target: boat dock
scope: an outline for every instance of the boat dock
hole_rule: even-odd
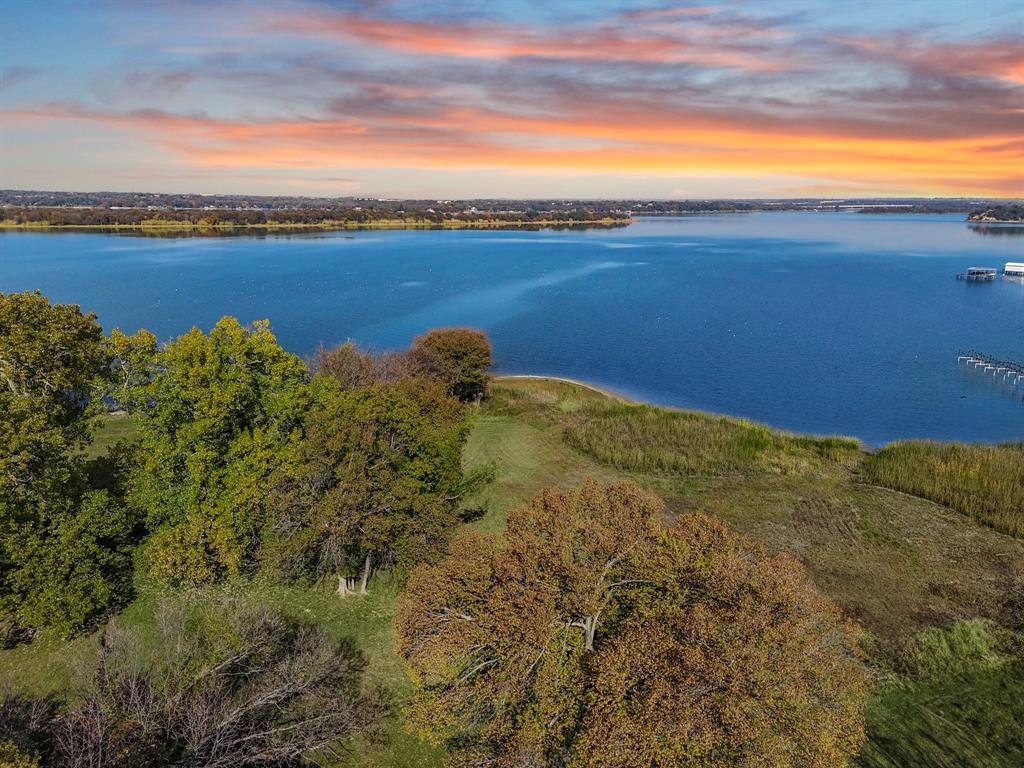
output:
[[[972,351],[961,351],[958,355],[957,360],[958,364],[962,362],[982,372],[991,372],[993,377],[1014,385],[1024,385],[1024,364],[1018,362],[1000,359],[983,353]]]
[[[984,267],[969,267],[965,272],[956,274],[956,279],[971,282],[991,282],[995,281],[999,273],[998,268]],[[1003,277],[1024,277],[1024,263],[1016,262],[1007,262],[1002,271]]]
[[[979,267],[969,267],[965,273],[957,274],[957,279],[972,282],[991,282],[995,280],[997,275],[997,269],[993,268]]]

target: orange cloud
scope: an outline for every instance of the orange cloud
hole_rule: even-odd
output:
[[[492,60],[532,57],[567,60],[689,64],[717,68],[733,68],[761,71],[779,71],[789,68],[785,61],[756,46],[715,42],[706,28],[694,36],[646,29],[622,29],[606,26],[590,29],[576,28],[566,33],[543,32],[532,28],[503,25],[459,25],[377,18],[363,15],[321,12],[312,12],[302,15],[272,16],[267,26],[275,32],[285,31],[307,36],[355,41],[407,53]],[[748,27],[717,32],[716,37],[752,30]]]
[[[630,126],[591,117],[573,122],[520,117],[482,109],[464,109],[417,120],[372,123],[347,120],[225,120],[204,116],[183,116],[154,111],[103,113],[53,105],[45,110],[9,115],[20,120],[89,120],[141,134],[200,169],[270,169],[339,167],[468,169],[493,168],[518,172],[573,174],[609,173],[658,176],[717,174],[724,176],[800,176],[853,184],[873,184],[919,189],[925,194],[1008,194],[1019,181],[1024,161],[1024,150],[1015,134],[925,141],[918,140],[829,135],[807,131],[771,134],[726,123],[671,127]],[[542,141],[556,135],[593,141],[554,147]]]

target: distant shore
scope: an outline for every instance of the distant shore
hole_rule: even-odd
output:
[[[228,233],[236,230],[309,231],[334,231],[428,229],[434,230],[455,229],[511,229],[565,227],[582,227],[611,228],[625,226],[632,223],[632,219],[611,218],[585,220],[565,219],[521,220],[482,219],[474,220],[449,219],[440,221],[400,219],[384,219],[365,222],[343,221],[329,221],[313,223],[287,223],[283,222],[194,224],[190,222],[166,221],[155,221],[127,224],[55,224],[43,222],[16,222],[9,220],[0,221],[0,230],[55,231],[111,231],[215,233]]]

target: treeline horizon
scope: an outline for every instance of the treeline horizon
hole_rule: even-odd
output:
[[[696,213],[769,211],[774,210],[844,210],[861,207],[863,213],[974,213],[1015,202],[1011,199],[981,198],[827,198],[613,199],[532,198],[518,199],[389,199],[369,197],[334,197],[106,192],[59,192],[24,190],[0,190],[0,203],[6,220],[18,224],[44,223],[55,226],[92,226],[141,225],[146,219],[185,222],[192,224],[254,226],[278,224],[310,225],[331,222],[370,223],[374,221],[403,219],[439,223],[447,221],[577,221],[629,219],[635,216],[682,215]]]

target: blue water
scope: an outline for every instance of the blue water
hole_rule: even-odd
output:
[[[1024,280],[969,285],[953,279],[964,268],[1024,260],[1024,236],[980,234],[956,216],[900,216],[806,213],[765,213],[643,220],[623,229],[550,232],[415,231],[312,234],[298,236],[164,239],[89,233],[8,233],[0,236],[0,291],[39,289],[56,301],[77,303],[97,312],[106,329],[146,327],[166,339],[197,325],[207,330],[223,313],[249,320],[269,317],[282,344],[300,355],[349,338],[379,348],[400,347],[428,328],[456,324],[486,328],[494,343],[499,372],[541,373],[585,379],[652,402],[733,414],[802,432],[851,434],[873,444],[909,437],[987,441],[1024,439],[1024,386],[1009,388],[956,364],[957,349],[967,347],[1024,362]]]

